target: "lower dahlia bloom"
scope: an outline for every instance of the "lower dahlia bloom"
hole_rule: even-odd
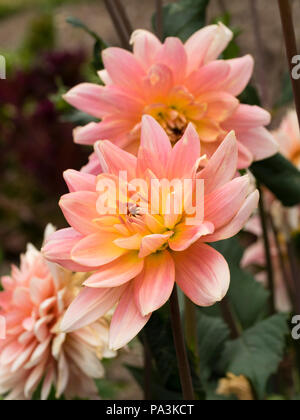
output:
[[[280,126],[273,134],[279,145],[280,152],[297,167],[300,168],[300,139],[299,124],[297,114],[295,110],[290,110],[285,117],[282,122]]]
[[[71,227],[59,231],[50,237],[43,250],[45,257],[66,267],[94,273],[84,283],[84,288],[69,308],[62,322],[62,328],[67,331],[80,328],[101,316],[117,304],[110,327],[110,348],[115,349],[122,347],[136,335],[149,319],[151,313],[162,306],[169,299],[175,282],[194,303],[201,306],[209,306],[222,299],[228,290],[230,277],[228,266],[223,256],[205,243],[228,238],[238,233],[250,216],[258,201],[258,191],[250,192],[248,176],[233,178],[236,174],[238,149],[234,134],[230,133],[211,158],[201,157],[199,137],[192,124],[188,126],[183,136],[173,148],[168,136],[159,124],[150,116],[144,116],[141,131],[141,145],[137,157],[119,148],[108,141],[98,142],[95,147],[101,166],[101,174],[97,176],[71,170],[64,173],[70,192],[61,198],[60,206]],[[190,197],[197,200],[198,183],[205,185],[200,195],[204,210],[199,214],[190,212],[190,208],[185,206]],[[182,200],[181,181],[186,181],[191,188]],[[116,206],[113,199],[113,185],[117,185],[118,195]],[[163,180],[176,181],[171,189],[165,188]],[[108,204],[109,213],[103,214],[104,202]],[[102,186],[112,186],[107,192]],[[122,177],[126,171],[127,181]],[[197,220],[190,224],[190,218]]]
[[[203,28],[192,35],[184,44],[176,37],[168,37],[163,44],[151,33],[144,30],[137,30],[132,35],[133,53],[119,48],[109,48],[103,51],[103,61],[106,68],[98,73],[105,86],[87,83],[80,84],[69,91],[65,96],[66,101],[77,108],[101,120],[76,129],[74,133],[74,142],[90,145],[101,139],[109,139],[117,145],[131,152],[136,151],[139,141],[142,116],[146,114],[153,116],[165,129],[172,143],[176,143],[182,136],[188,124],[192,122],[198,134],[203,153],[212,156],[231,129],[235,131],[238,142],[238,168],[247,168],[255,160],[264,159],[276,153],[278,148],[271,135],[265,128],[270,122],[270,114],[260,107],[241,104],[237,98],[245,88],[253,72],[253,60],[250,55],[230,60],[219,60],[218,58],[232,38],[232,32],[221,23]],[[85,171],[99,174],[99,165],[95,153]]]
[[[47,399],[52,387],[55,386],[57,399],[63,395],[68,398],[76,397],[89,398],[97,398],[99,394],[92,378],[99,378],[103,376],[104,371],[99,358],[112,355],[107,346],[108,340],[108,321],[105,317],[93,323],[86,323],[86,327],[67,334],[60,331],[60,323],[66,309],[74,298],[87,274],[74,274],[53,264],[47,263],[41,253],[35,249],[32,245],[28,245],[26,254],[21,256],[21,265],[19,269],[13,265],[11,275],[2,277],[2,284],[5,291],[0,292],[0,315],[4,317],[6,322],[6,338],[0,341],[0,394],[11,400],[30,399],[40,383],[41,385],[41,399]]]

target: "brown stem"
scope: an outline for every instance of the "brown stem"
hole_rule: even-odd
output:
[[[292,77],[293,63],[292,61],[293,57],[297,55],[297,48],[295,32],[290,1],[288,0],[278,0],[279,7],[283,31],[285,44],[288,63],[290,71],[290,75],[293,88],[294,97],[296,109],[297,112],[299,125],[300,125],[300,78],[298,81]]]
[[[290,264],[291,266],[292,275],[295,288],[295,306],[296,314],[300,314],[300,267],[293,242],[290,240],[287,245],[288,252]]]
[[[127,31],[128,35],[129,38],[132,33],[133,31],[133,28],[130,21],[127,13],[125,8],[120,0],[115,0],[116,6],[119,12],[119,14]]]
[[[221,13],[225,15],[227,12],[226,3],[225,5],[225,0],[218,0],[220,11],[221,9]]]
[[[272,229],[278,256],[279,264],[282,278],[289,296],[290,300],[293,304],[294,308],[296,303],[295,300],[294,293],[292,285],[292,277],[285,263],[283,251],[279,239],[279,233],[273,219],[271,214],[269,214],[269,217],[270,225]]]
[[[267,216],[265,208],[263,192],[258,182],[257,187],[260,193],[259,206],[259,210],[262,228],[263,234],[263,238],[267,267],[268,282],[268,286],[270,293],[270,309],[272,313],[275,313],[275,304],[274,281],[274,274],[272,260],[268,231]]]
[[[156,0],[156,29],[157,35],[160,40],[163,40],[163,0]]]
[[[186,295],[184,299],[185,305],[185,332],[187,345],[190,350],[196,355],[197,353],[197,325],[196,308],[194,303],[193,303]]]
[[[266,106],[268,105],[268,92],[267,87],[268,85],[266,79],[265,61],[265,57],[262,39],[260,20],[260,17],[258,11],[257,4],[257,0],[249,0],[250,12],[255,40],[255,46],[257,51],[256,55],[257,61],[257,75],[260,93],[263,105]]]
[[[220,306],[223,318],[230,330],[231,335],[231,339],[235,339],[239,337],[240,333],[237,327],[236,323],[232,314],[230,306],[228,301],[226,297],[220,302]]]
[[[120,16],[118,12],[118,10],[116,6],[115,0],[104,0],[104,3],[110,16],[115,28],[123,48],[129,49],[129,36]]]
[[[151,379],[152,361],[152,357],[150,349],[146,335],[144,333],[143,337],[144,357],[144,399],[147,400],[151,400]]]
[[[180,378],[183,395],[185,400],[194,400],[194,393],[192,381],[190,368],[187,355],[181,322],[177,291],[177,286],[175,284],[170,300],[170,304],[171,320],[173,336],[175,347]]]

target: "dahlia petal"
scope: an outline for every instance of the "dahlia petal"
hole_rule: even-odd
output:
[[[88,159],[88,163],[81,167],[80,172],[86,174],[97,175],[103,172],[103,169],[100,164],[97,154],[95,152],[91,153]]]
[[[176,282],[185,294],[196,304],[200,306],[210,306],[217,302],[222,300],[229,288],[230,274],[228,265],[223,256],[215,250],[207,245],[197,242],[185,251],[175,254]]]
[[[139,233],[138,233],[131,236],[128,236],[116,239],[114,242],[117,246],[130,250],[139,250],[141,245],[142,237]]]
[[[62,320],[60,327],[61,331],[66,332],[77,330],[94,322],[108,312],[116,303],[124,290],[124,286],[121,287],[93,289],[95,288],[84,287],[79,294],[71,304],[67,310]]]
[[[117,350],[125,345],[135,337],[148,321],[151,315],[151,314],[143,317],[140,312],[135,303],[133,288],[133,285],[130,285],[125,291],[116,309],[112,318],[110,329],[109,347],[113,350]]]
[[[204,222],[199,226],[188,226],[184,224],[177,225],[175,233],[169,240],[169,244],[170,248],[174,251],[184,251],[201,237],[213,233],[215,229],[213,223],[209,222]]]
[[[22,352],[24,348],[24,346],[17,341],[14,341],[5,346],[1,353],[0,357],[0,361],[2,365],[7,365],[14,361]]]
[[[74,247],[71,252],[71,259],[77,263],[84,266],[91,267],[98,267],[105,264],[115,260],[126,252],[126,250],[119,247],[114,244],[113,241],[118,238],[118,235],[110,232],[102,232],[100,233],[92,234],[85,237],[78,242]]]
[[[145,95],[147,102],[151,102],[156,103],[163,102],[171,90],[174,85],[174,81],[172,71],[165,65],[156,63],[151,66],[148,71],[147,75],[143,81],[145,91]]]
[[[31,397],[33,393],[43,376],[44,372],[45,365],[42,363],[34,367],[26,381],[26,383],[24,389],[24,393],[26,398],[31,398]]]
[[[148,256],[145,260],[145,264],[144,269],[138,277],[134,281],[134,293],[136,303],[143,317],[158,309],[165,304],[165,303],[169,298],[173,289],[175,278],[175,268],[173,259],[170,253],[166,250]]]
[[[52,295],[54,290],[52,278],[48,276],[49,277],[43,278],[39,278],[35,277],[31,278],[29,287],[31,300],[34,304],[39,305],[43,301],[48,298]]]
[[[136,172],[137,158],[133,155],[121,149],[109,141],[101,141],[96,143],[95,150],[98,155],[100,162],[104,161],[106,163],[102,165],[102,167],[106,166],[109,173],[119,176],[120,171],[125,171],[126,169],[128,181],[136,176]]]
[[[95,192],[87,191],[76,191],[78,192],[69,193],[61,197],[59,204],[63,212],[66,219],[71,226],[77,231],[85,235],[86,235],[96,232],[96,227],[93,222],[99,215],[96,209],[96,203],[99,195]]]
[[[70,192],[83,191],[89,191],[94,192],[95,190],[96,180],[96,176],[86,173],[80,172],[75,170],[69,169],[69,170],[64,171],[63,176],[66,182]]]
[[[244,253],[241,262],[241,267],[248,267],[248,266],[253,264],[264,267],[266,264],[266,257],[263,243],[261,240],[256,242],[248,247],[247,248]]]
[[[6,335],[6,322],[4,317],[0,315],[0,340],[5,339]]]
[[[204,180],[205,195],[209,193],[215,189],[220,187],[225,184],[232,179],[236,172],[237,164],[238,151],[238,147],[234,132],[230,132],[213,155],[206,166],[203,170],[199,172],[198,177]]]
[[[235,111],[239,105],[239,101],[235,97],[228,93],[220,91],[214,91],[210,92],[204,93],[197,98],[197,100],[203,103],[206,103],[208,108],[205,117],[213,120],[218,122],[222,122],[228,119]]]
[[[263,127],[256,127],[246,131],[238,132],[237,136],[239,141],[251,152],[255,161],[262,160],[272,156],[277,153],[279,148],[278,144],[275,139],[269,131]]]
[[[238,131],[256,127],[261,126],[265,126],[269,124],[271,119],[270,113],[260,107],[256,106],[248,105],[244,104],[240,104],[235,113],[222,124],[222,128],[223,127],[228,130],[234,130]]]
[[[159,40],[155,35],[148,31],[140,29],[133,31],[131,37],[130,42],[133,46],[133,50],[134,56],[138,59],[140,63],[144,68],[146,70],[154,63],[157,55],[162,46],[161,42]]]
[[[174,79],[174,83],[177,84],[181,83],[184,77],[186,72],[187,60],[187,55],[184,46],[179,38],[173,37],[167,37],[162,47],[159,51],[157,55],[156,59],[158,63],[164,64],[169,67],[172,71]]]
[[[115,287],[123,284],[127,282],[138,275],[142,271],[144,264],[144,260],[138,257],[137,252],[133,252],[125,255],[121,257],[117,260],[110,263],[99,268],[96,273],[89,277],[84,283],[85,286],[90,287],[96,288],[105,287]]]
[[[206,242],[213,242],[221,240],[227,239],[236,235],[242,229],[253,212],[257,206],[259,198],[259,192],[256,190],[248,196],[244,203],[238,212],[232,220],[228,224],[221,228],[215,231],[212,235],[208,235],[205,239]]]
[[[204,63],[207,63],[214,60],[218,58],[219,56],[225,49],[233,37],[233,32],[223,24],[219,22],[215,30],[214,37],[207,50],[204,57]]]
[[[192,72],[186,81],[185,84],[192,93],[196,96],[202,93],[211,91],[215,91],[221,88],[225,82],[227,78],[230,73],[230,67],[227,61],[221,60],[217,60],[209,63]]]
[[[104,69],[97,72],[97,73],[102,82],[106,85],[106,86],[111,85],[113,84],[112,80],[108,74],[107,70]]]
[[[155,119],[145,114],[142,119],[141,144],[138,154],[137,169],[137,174],[142,174],[148,169],[152,170],[155,175],[160,178],[163,178],[172,149],[169,138],[166,133],[160,125]]]
[[[249,168],[249,167],[253,162],[254,159],[252,154],[250,150],[240,142],[238,142],[238,160],[237,169],[242,169]]]
[[[54,369],[52,365],[49,367],[44,379],[41,391],[41,400],[47,400],[48,397],[51,390],[52,384],[54,381],[55,377],[54,373]]]
[[[191,174],[193,168],[197,160],[200,156],[200,142],[199,137],[192,123],[190,123],[181,139],[177,142],[172,150],[171,155],[168,162],[167,172],[169,180],[178,178],[180,179],[186,177]]]
[[[226,184],[220,188],[214,191],[205,198],[205,218],[213,223],[216,229],[221,227],[230,222],[235,215],[239,210],[244,202],[250,188],[250,180],[248,175],[236,178]]]
[[[136,57],[131,53],[123,49],[115,47],[111,47],[106,49],[102,52],[102,56],[105,68],[107,71],[110,77],[115,84],[125,88],[130,92],[141,92],[141,79],[145,76],[145,72]]]
[[[64,392],[67,386],[69,379],[70,375],[69,368],[64,352],[61,352],[58,363],[57,383],[56,384],[56,398],[59,398]]]
[[[254,61],[253,57],[250,55],[246,55],[243,57],[237,58],[225,61],[230,67],[229,75],[224,82],[221,87],[221,89],[226,91],[232,95],[237,96],[241,94],[247,85],[253,73]]]
[[[147,235],[142,238],[141,246],[139,254],[139,258],[143,258],[158,250],[164,245],[173,234],[175,232],[169,231],[167,233],[163,234],[153,234]]]

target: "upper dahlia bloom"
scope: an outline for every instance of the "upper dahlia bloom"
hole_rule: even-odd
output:
[[[60,199],[60,207],[71,227],[59,231],[50,237],[43,250],[46,257],[66,267],[83,271],[95,271],[84,283],[84,288],[69,308],[62,322],[62,327],[66,332],[81,327],[103,315],[109,309],[117,304],[110,327],[110,348],[115,349],[123,346],[135,336],[148,320],[152,312],[160,307],[169,299],[175,282],[194,303],[201,306],[209,306],[222,299],[228,290],[230,276],[228,266],[223,256],[205,243],[228,238],[238,233],[250,216],[258,201],[258,191],[250,192],[248,176],[233,178],[236,174],[238,149],[235,135],[231,132],[209,160],[200,154],[199,138],[192,124],[188,126],[183,136],[173,148],[169,138],[161,126],[151,116],[144,116],[141,131],[141,144],[137,157],[119,148],[109,141],[96,142],[95,148],[101,167],[101,174],[97,176],[71,170],[65,172],[65,178],[71,192]],[[204,181],[203,213],[193,225],[186,220],[195,215],[186,212],[186,207],[182,205],[180,188],[165,189],[160,182],[162,180],[190,180],[194,190],[189,193],[194,199],[199,179]],[[109,185],[113,181],[118,187],[123,184],[118,197],[117,207],[109,214],[103,215],[104,185]],[[146,186],[136,189],[136,180],[142,180]],[[120,172],[127,171],[127,183],[124,177],[119,178]],[[171,202],[180,206],[166,205]],[[125,184],[128,194],[123,190]],[[184,200],[189,201],[185,194]]]
[[[102,120],[98,123],[93,122],[74,130],[74,141],[81,144],[93,144],[100,139],[108,139],[120,147],[133,152],[137,150],[141,120],[144,113],[153,116],[165,129],[172,143],[180,139],[189,122],[193,123],[198,134],[203,152],[210,156],[214,153],[229,131],[234,130],[238,141],[238,168],[248,168],[253,161],[266,158],[277,152],[277,146],[272,136],[264,127],[270,123],[270,114],[260,107],[241,104],[237,97],[244,89],[248,83],[253,71],[253,59],[250,55],[230,60],[217,60],[232,38],[232,32],[222,24],[208,26],[196,32],[183,44],[178,38],[170,37],[162,44],[154,34],[144,30],[137,30],[132,35],[133,53],[120,48],[108,48],[102,52],[105,69],[98,73],[105,86],[87,83],[80,84],[69,91],[65,96],[66,101],[81,110]],[[98,174],[99,168],[96,156],[92,155],[90,162],[85,171]]]
[[[296,111],[294,110],[290,110],[282,121],[279,127],[273,134],[279,145],[280,152],[297,167],[300,168],[300,139],[299,124]]]
[[[108,348],[108,319],[103,318],[83,328],[68,334],[61,332],[60,327],[61,319],[65,311],[77,293],[82,282],[86,277],[86,273],[74,275],[69,271],[47,262],[39,251],[29,244],[26,253],[22,255],[20,268],[12,267],[11,275],[2,277],[2,284],[4,291],[0,292],[0,313],[6,320],[6,338],[0,341],[0,395],[6,395],[6,399],[30,399],[41,382],[41,398],[46,400],[53,385],[56,390],[56,397],[63,395],[68,398],[76,397],[89,398],[98,398],[97,389],[92,378],[100,378],[105,373],[99,359],[114,355]]]

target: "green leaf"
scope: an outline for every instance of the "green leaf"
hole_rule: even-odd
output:
[[[237,238],[237,237],[218,242],[214,246],[225,258],[229,265],[231,275],[231,279],[229,291],[227,297],[229,305],[234,317],[242,329],[246,329],[252,326],[256,323],[264,318],[267,314],[268,308],[269,292],[259,283],[255,279],[252,274],[240,268],[240,262],[244,251]]]
[[[290,74],[289,72],[286,72],[283,77],[281,86],[279,99],[276,104],[275,107],[277,108],[282,107],[288,105],[292,103],[294,99],[293,90],[291,81]]]
[[[70,24],[74,27],[79,28],[83,30],[87,33],[94,38],[95,42],[93,52],[93,60],[92,64],[93,66],[96,70],[100,70],[104,68],[103,62],[102,60],[101,53],[103,49],[107,48],[107,45],[97,33],[93,31],[89,28],[79,19],[75,17],[67,17],[66,22]]]
[[[226,341],[229,337],[229,330],[227,326],[221,318],[213,317],[205,315],[201,310],[198,310],[197,315],[197,331],[198,345],[199,365],[200,377],[205,390],[208,391],[209,387],[209,381],[215,369],[216,360],[218,360],[224,347]]]
[[[209,1],[210,0],[182,0],[175,3],[165,5],[163,9],[163,31],[164,29],[163,37],[175,36],[180,38],[182,41],[186,41],[191,35],[205,25],[206,11]],[[156,28],[156,14],[153,15],[152,22],[154,29]]]
[[[250,168],[255,177],[264,185],[281,201],[284,206],[294,206],[300,203],[300,171],[290,162],[279,153],[272,157],[255,163]]]
[[[282,314],[277,314],[257,324],[243,333],[238,339],[227,342],[223,353],[219,363],[219,368],[225,373],[230,372],[236,375],[245,375],[251,382],[259,398],[262,399],[265,395],[267,382],[271,375],[276,372],[284,354],[286,341],[286,337],[289,332],[286,315]]]

